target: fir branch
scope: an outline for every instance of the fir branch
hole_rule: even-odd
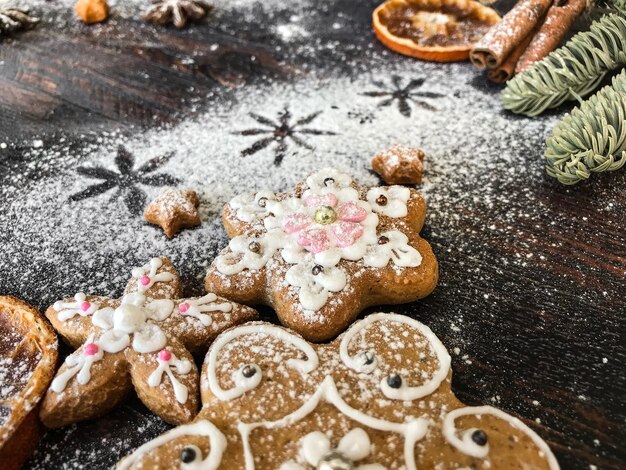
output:
[[[557,178],[559,182],[568,185],[575,184],[582,180],[589,178],[592,172],[614,171],[622,167],[626,162],[626,70],[613,79],[613,85],[605,87],[563,117],[555,127],[552,136],[547,139],[546,157],[547,161],[546,170],[549,175]]]
[[[507,109],[519,114],[535,116],[550,108],[555,108],[567,100],[572,100],[586,96],[596,88],[608,72],[626,65],[626,16],[621,11],[603,16],[600,20],[592,23],[589,31],[578,33],[563,46],[508,82],[502,96],[503,105]]]

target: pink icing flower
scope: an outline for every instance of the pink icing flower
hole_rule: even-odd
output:
[[[283,230],[289,234],[296,234],[297,243],[314,254],[328,250],[336,246],[342,248],[351,246],[359,239],[364,232],[364,228],[361,223],[367,218],[367,211],[353,201],[339,203],[336,196],[331,193],[319,195],[312,195],[305,198],[304,201],[310,213],[295,213],[286,215],[283,219]]]

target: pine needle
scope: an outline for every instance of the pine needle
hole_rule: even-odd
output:
[[[508,82],[502,96],[504,108],[519,114],[530,116],[537,116],[547,109],[557,107],[568,100],[575,100],[579,97],[585,97],[595,90],[607,73],[618,68],[626,65],[626,2],[620,1],[615,4],[616,12],[606,15],[591,24],[589,31],[578,33],[563,46]]]
[[[612,86],[605,87],[563,117],[554,128],[552,136],[547,139],[546,157],[547,161],[546,169],[548,174],[564,184],[569,185],[575,184],[590,177],[592,172],[598,173],[608,171],[614,171],[622,167],[626,162],[626,70],[613,79]]]

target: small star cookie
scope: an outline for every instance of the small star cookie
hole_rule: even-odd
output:
[[[197,209],[199,205],[199,199],[196,191],[167,188],[161,191],[157,197],[147,206],[144,212],[144,218],[149,223],[161,226],[167,237],[171,238],[182,229],[199,225],[201,222]]]
[[[394,145],[387,150],[376,154],[372,161],[372,167],[376,173],[380,175],[387,184],[420,184],[423,176],[423,168],[424,152],[419,149],[397,145]]]

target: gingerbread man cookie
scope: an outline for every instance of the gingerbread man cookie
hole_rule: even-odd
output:
[[[181,285],[178,273],[167,258],[153,258],[147,265],[132,269],[132,276],[121,299],[76,294],[73,299],[60,300],[46,310],[46,315],[54,327],[76,351],[68,356],[54,378],[42,404],[40,415],[43,423],[49,427],[58,427],[102,415],[117,405],[133,387],[144,404],[163,419],[176,425],[191,421],[197,412],[198,400],[198,372],[191,353],[204,351],[219,333],[230,327],[255,318],[257,314],[253,309],[230,302],[211,293],[199,298],[181,299]]]
[[[438,279],[438,264],[429,244],[419,236],[425,217],[426,205],[420,194],[413,189],[397,186],[366,188],[360,186],[349,176],[334,169],[324,169],[311,175],[291,193],[275,193],[268,191],[241,195],[233,199],[223,210],[223,222],[231,241],[211,265],[205,280],[206,289],[242,303],[262,303],[273,307],[282,323],[296,331],[308,340],[321,341],[336,336],[367,306],[410,302],[427,296],[434,288]]]
[[[145,444],[118,464],[118,470],[155,468],[160,469],[332,470],[453,469],[559,469],[558,464],[548,445],[532,430],[518,419],[490,406],[467,407],[451,393],[450,357],[445,347],[428,327],[411,318],[396,314],[378,313],[356,323],[330,344],[312,344],[286,329],[266,323],[254,323],[233,328],[220,335],[208,351],[203,368],[202,387],[203,408],[194,423],[176,428]]]

